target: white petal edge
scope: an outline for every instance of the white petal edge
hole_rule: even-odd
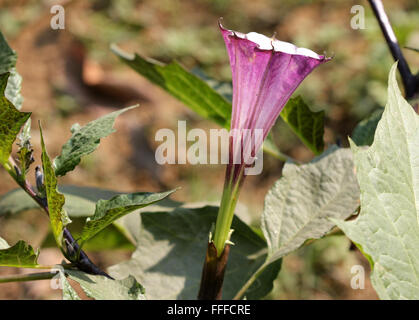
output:
[[[290,43],[267,37],[267,36],[254,32],[252,32],[245,34],[224,28],[220,22],[220,28],[221,28],[242,39],[246,39],[256,44],[260,50],[270,50],[274,49],[275,52],[281,52],[293,55],[300,55],[310,57],[319,60],[324,60],[326,56],[320,55],[309,49],[305,48],[300,48],[291,43]]]

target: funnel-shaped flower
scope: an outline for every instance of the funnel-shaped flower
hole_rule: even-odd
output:
[[[228,237],[239,190],[244,176],[244,168],[249,162],[242,158],[244,154],[251,157],[255,156],[284,106],[298,86],[309,73],[319,65],[329,60],[324,56],[319,55],[308,49],[296,47],[292,44],[274,39],[254,32],[244,34],[226,29],[220,24],[221,33],[224,39],[229,56],[232,72],[233,94],[233,104],[231,124],[231,131],[235,131],[230,140],[230,162],[227,168],[224,190],[216,225],[214,237],[214,242],[219,255],[223,252],[224,244]],[[262,132],[262,139],[244,138],[242,131]],[[242,160],[241,163],[231,161],[238,158]],[[234,147],[239,144],[239,148]]]

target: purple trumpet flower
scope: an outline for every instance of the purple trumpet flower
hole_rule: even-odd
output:
[[[214,235],[214,242],[219,257],[228,238],[240,187],[246,174],[245,170],[255,159],[257,153],[284,106],[298,86],[317,66],[326,62],[331,59],[304,48],[299,48],[292,44],[278,40],[253,32],[245,34],[226,29],[219,23],[229,56],[232,72],[233,94],[233,101],[230,137],[230,158],[227,168],[224,189]]]
[[[251,166],[265,139],[284,106],[303,79],[315,68],[330,59],[319,55],[310,50],[296,47],[292,44],[284,42],[255,33],[244,34],[226,29],[219,23],[229,56],[232,71],[233,93],[233,105],[230,131],[229,160],[227,167],[224,188],[216,222],[214,233],[208,244],[198,299],[221,299],[223,281],[230,248],[229,244],[230,230],[239,193],[247,168]]]

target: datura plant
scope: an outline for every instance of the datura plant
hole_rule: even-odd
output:
[[[51,270],[0,277],[0,282],[44,280],[54,278],[60,280],[63,299],[76,300],[81,298],[73,286],[76,282],[89,297],[96,299],[262,299],[270,293],[281,269],[282,259],[299,248],[332,233],[347,236],[370,262],[372,284],[381,299],[419,299],[419,116],[402,94],[396,81],[397,63],[389,71],[387,105],[377,118],[362,120],[349,139],[350,148],[324,144],[324,111],[312,112],[301,96],[291,97],[303,80],[319,66],[329,61],[330,68],[342,68],[331,59],[307,49],[253,32],[245,34],[227,29],[219,23],[231,67],[232,84],[225,84],[228,92],[219,90],[221,83],[201,74],[188,71],[175,61],[165,64],[134,54],[128,54],[112,44],[111,50],[127,65],[204,118],[210,120],[228,132],[228,153],[223,191],[219,206],[178,202],[169,198],[176,189],[154,193],[148,192],[121,193],[117,191],[60,184],[60,178],[67,175],[79,165],[83,158],[96,150],[101,140],[115,131],[113,127],[117,117],[126,112],[135,112],[135,106],[117,110],[81,126],[77,123],[70,128],[71,136],[53,160],[47,150],[51,142],[46,134],[49,122],[31,123],[31,113],[20,111],[23,101],[20,91],[21,78],[16,69],[16,54],[0,33],[0,163],[19,188],[0,197],[0,216],[4,218],[37,207],[50,222],[50,232],[40,249],[35,249],[23,240],[10,244],[0,237],[0,266]],[[259,226],[251,226],[239,219],[239,194],[245,179],[263,160],[264,152],[284,162],[281,176],[266,194]],[[279,116],[314,155],[311,161],[302,163],[284,154],[275,144],[270,132]],[[132,250],[131,258],[103,269],[88,255],[91,248],[102,250],[120,248]],[[53,267],[38,263],[39,250],[53,244],[62,252],[63,260]],[[40,159],[36,158],[31,133],[39,129]]]

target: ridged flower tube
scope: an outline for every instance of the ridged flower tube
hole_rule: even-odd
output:
[[[220,29],[226,45],[232,72],[233,100],[230,136],[229,165],[227,165],[224,188],[215,228],[213,239],[219,257],[223,253],[225,244],[229,237],[232,220],[240,189],[245,176],[245,170],[249,165],[249,158],[254,159],[262,144],[286,103],[302,81],[318,66],[330,59],[318,54],[308,49],[299,48],[292,44],[274,39],[254,32],[244,34],[224,28],[220,22]],[[244,134],[245,131],[250,132],[250,137]],[[261,132],[258,139],[255,132]]]

